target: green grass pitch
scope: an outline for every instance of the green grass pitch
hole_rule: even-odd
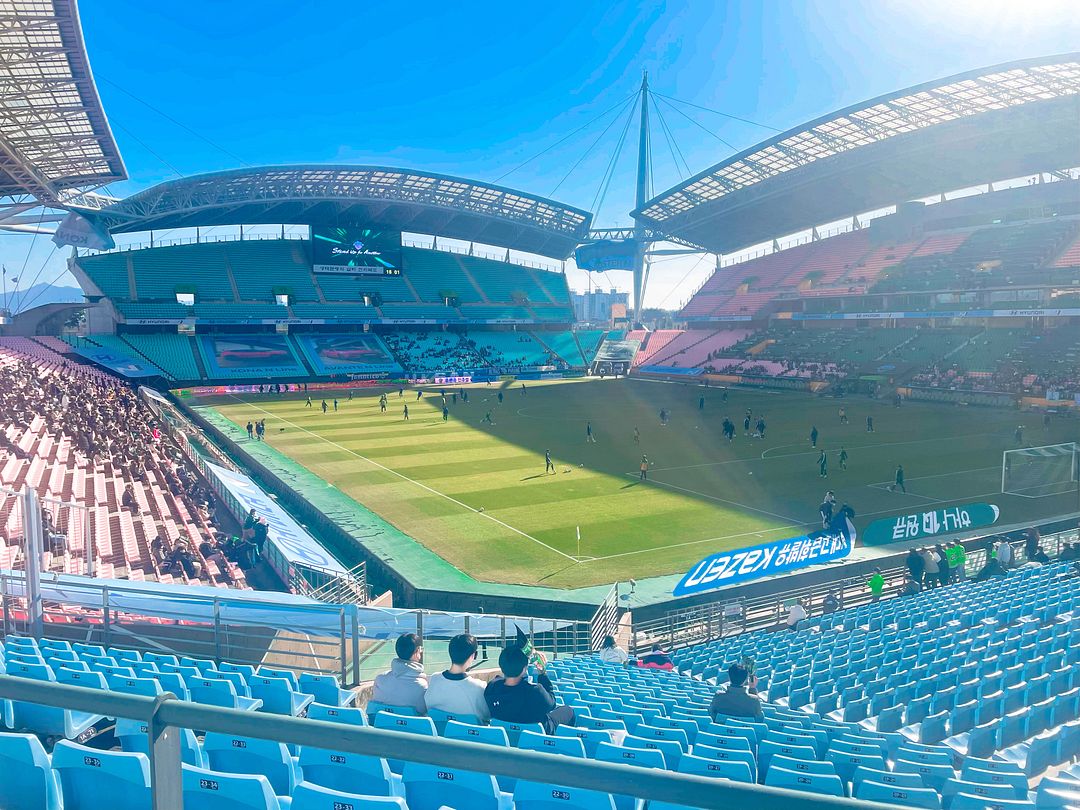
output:
[[[816,509],[827,488],[855,508],[860,529],[874,519],[941,505],[981,501],[999,504],[1003,523],[1027,521],[1075,510],[1076,492],[1038,498],[1000,495],[1002,451],[1013,447],[1013,430],[1025,417],[1016,412],[916,403],[896,407],[859,396],[841,400],[798,393],[731,388],[725,404],[720,390],[688,385],[624,379],[544,382],[508,383],[469,386],[469,403],[449,401],[449,420],[443,421],[438,387],[427,387],[418,402],[415,390],[390,390],[387,413],[379,413],[379,389],[358,391],[350,402],[339,391],[340,411],[322,414],[318,392],[310,409],[302,396],[245,395],[213,400],[219,410],[238,424],[266,417],[268,442],[479,580],[570,588],[682,572],[707,553],[781,539],[820,527]],[[1039,445],[1076,440],[1076,423],[1057,419],[1045,430],[1038,417],[1027,417],[1026,444]],[[816,424],[829,459],[829,479],[821,480],[808,433]],[[747,407],[767,420],[767,439],[745,437],[741,423]],[[908,494],[888,491],[897,463],[906,469]],[[726,414],[737,424],[736,439],[729,445],[719,427]],[[639,481],[639,462],[644,452],[650,461],[649,481]],[[558,472],[545,474],[544,451],[551,452]],[[837,455],[842,445],[849,452],[848,470],[841,470]],[[591,421],[597,442],[586,443],[586,422]],[[660,426],[659,409],[670,410],[669,426]],[[850,423],[841,425],[837,408],[845,406]],[[866,432],[866,416],[874,416],[875,432]],[[489,410],[495,425],[480,423]],[[409,405],[410,420],[403,420],[403,405]]]

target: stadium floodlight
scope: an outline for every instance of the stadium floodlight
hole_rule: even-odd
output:
[[[1078,462],[1080,458],[1080,445],[1073,442],[1045,446],[1007,450],[1003,452],[1001,493],[1033,498],[1062,494],[1071,490],[1079,485]]]

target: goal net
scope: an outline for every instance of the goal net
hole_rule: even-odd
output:
[[[1003,454],[1001,493],[1030,497],[1040,497],[1068,492],[1077,486],[1078,476],[1078,454],[1080,447],[1076,442],[1038,447],[1007,450]]]

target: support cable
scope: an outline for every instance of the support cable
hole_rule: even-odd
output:
[[[726,140],[688,115],[669,101],[664,101],[670,108],[690,122],[716,139],[733,151],[738,151],[736,147]],[[657,96],[664,99],[663,96]]]
[[[525,166],[561,145],[571,138],[605,117],[614,110],[623,106],[638,94],[634,93],[606,110],[546,148],[494,179],[493,183],[497,183]]]
[[[239,163],[248,167],[252,165],[220,145],[138,96],[124,88],[110,79],[98,76],[98,80],[107,83],[177,126],[208,144]]]
[[[628,120],[632,117],[632,112],[636,105],[636,93],[633,99],[624,104],[618,115],[607,125],[590,145],[585,152],[571,167],[551,192],[548,196],[552,197],[561,186],[591,153],[600,141],[625,112],[628,107],[631,111]]]
[[[784,132],[774,127],[751,120],[706,107],[679,99],[651,91],[653,94],[670,102],[676,102],[682,104],[727,118],[752,125],[778,133]]]

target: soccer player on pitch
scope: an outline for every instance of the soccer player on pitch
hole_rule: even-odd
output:
[[[556,469],[551,457],[550,449],[545,450],[545,474],[549,473],[554,474],[556,473]]]

